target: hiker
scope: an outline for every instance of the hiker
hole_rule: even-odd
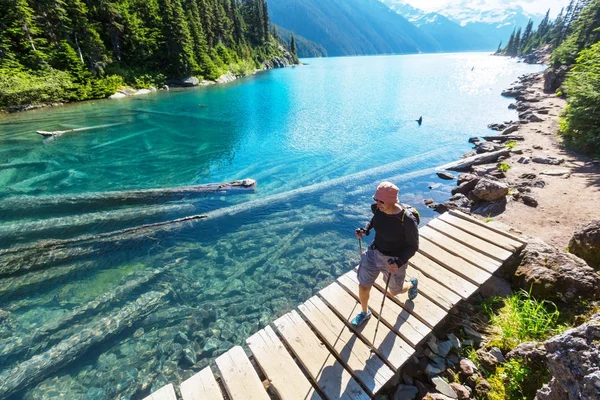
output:
[[[375,238],[362,255],[358,271],[359,295],[362,310],[352,321],[353,326],[359,326],[372,316],[368,306],[368,302],[371,288],[380,272],[383,272],[385,281],[389,280],[389,291],[393,296],[408,292],[408,297],[411,301],[418,295],[418,280],[414,278],[406,280],[406,273],[409,259],[415,254],[419,247],[418,224],[418,212],[410,206],[400,204],[398,200],[399,188],[390,182],[383,182],[377,187],[374,197],[375,203],[370,206],[374,216],[365,228],[360,228],[355,231],[356,238],[361,239],[365,234],[369,235],[371,229],[375,229]]]

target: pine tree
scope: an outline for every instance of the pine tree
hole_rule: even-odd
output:
[[[298,57],[297,54],[297,49],[295,39],[293,34],[291,35],[290,44],[290,51],[293,56],[296,61]]]
[[[514,47],[513,51],[513,55],[516,56],[520,54],[521,42],[521,28],[519,27],[516,31],[514,38],[513,47]]]
[[[163,25],[167,55],[172,73],[178,77],[182,77],[190,75],[198,67],[194,59],[192,38],[189,29],[180,0],[160,0],[161,11],[163,14]]]

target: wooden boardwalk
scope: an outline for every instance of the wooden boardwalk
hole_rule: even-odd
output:
[[[217,381],[209,366],[181,384],[180,389],[183,400],[227,399],[236,400],[270,399],[266,386],[282,400],[335,399],[370,399],[393,377],[431,332],[457,303],[469,297],[478,290],[507,259],[525,246],[525,241],[513,235],[492,227],[463,213],[451,211],[433,220],[420,229],[420,250],[410,261],[407,275],[419,278],[419,295],[411,302],[405,294],[387,300],[381,313],[381,323],[373,344],[377,317],[384,294],[385,284],[380,276],[371,292],[369,306],[374,315],[367,323],[357,329],[349,323],[360,309],[356,271],[350,271],[301,305],[246,340],[257,367],[255,368],[242,348],[236,346],[216,359],[221,385]],[[178,398],[171,383],[146,398],[154,400],[174,400]],[[372,344],[376,354],[370,352]]]

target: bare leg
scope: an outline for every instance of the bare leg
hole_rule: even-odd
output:
[[[401,291],[398,293],[394,292],[393,290],[389,289],[388,290],[392,296],[397,296],[398,294],[402,294],[407,292],[413,285],[412,283],[406,280],[405,280]]]
[[[370,291],[372,287],[373,286],[367,286],[359,284],[359,297],[361,305],[362,311],[363,312],[367,312],[368,308],[368,302],[370,295]]]

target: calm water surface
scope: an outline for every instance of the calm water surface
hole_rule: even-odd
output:
[[[13,398],[141,398],[169,382],[179,383],[208,364],[214,358],[317,292],[355,264],[359,250],[352,230],[367,221],[371,196],[379,180],[390,179],[400,186],[402,201],[417,205],[425,222],[434,215],[421,205],[424,198],[447,199],[451,187],[437,178],[431,168],[454,160],[469,149],[467,138],[487,133],[487,124],[517,118],[500,92],[523,73],[538,71],[542,68],[480,53],[311,59],[304,66],[266,72],[225,85],[166,92],[113,101],[97,101],[0,117],[0,249],[0,393],[12,393]],[[258,191],[249,194],[207,195],[148,204],[76,206],[64,202],[47,207],[47,200],[70,194],[187,185],[247,178],[258,180]],[[199,214],[209,214],[204,220],[112,235],[104,233]],[[97,344],[65,357],[56,350],[79,339],[89,328],[97,335]],[[112,124],[116,125],[44,139],[35,130],[61,130]],[[18,374],[26,368],[34,382],[16,385]],[[125,325],[116,329],[102,325],[103,320]],[[78,238],[69,244],[42,240]],[[414,121],[423,115],[422,127]]]

